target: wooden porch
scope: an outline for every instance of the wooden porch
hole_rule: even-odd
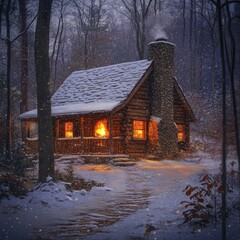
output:
[[[104,155],[115,154],[113,155],[119,154],[123,154],[122,138],[118,137],[114,137],[111,142],[109,138],[81,137],[77,137],[75,138],[60,138],[54,139],[54,153],[57,154],[68,154],[91,155]],[[27,139],[26,144],[26,150],[28,155],[35,154],[39,153],[38,152],[38,140],[36,139]]]

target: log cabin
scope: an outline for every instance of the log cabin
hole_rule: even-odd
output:
[[[181,147],[187,148],[190,143],[190,123],[196,120],[194,114],[179,85],[174,75],[174,53],[175,45],[162,38],[148,44],[148,59],[118,64],[73,72],[63,83],[51,98],[54,146],[54,150],[56,154],[103,155],[112,155],[125,154],[131,156],[153,155],[162,158],[170,158],[176,155]],[[29,154],[37,153],[37,109],[19,115],[21,120],[25,121],[26,131],[26,144]]]

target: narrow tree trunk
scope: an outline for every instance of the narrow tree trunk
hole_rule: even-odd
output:
[[[237,95],[236,91],[235,80],[235,76],[236,56],[236,42],[235,38],[233,34],[232,23],[232,19],[230,10],[229,5],[226,6],[228,18],[228,29],[230,37],[231,48],[231,52],[230,55],[226,45],[226,47],[228,64],[229,72],[230,72],[231,92],[233,108],[234,119],[235,135],[236,144],[238,161],[238,171],[240,175],[240,145],[239,130],[237,106],[237,99],[236,95]],[[239,178],[239,188],[240,186],[240,176]],[[230,59],[231,56],[231,61]],[[239,197],[240,199],[240,194]]]
[[[54,93],[55,91],[56,82],[57,74],[57,70],[59,51],[62,38],[63,28],[63,11],[64,7],[63,0],[61,0],[61,3],[60,16],[58,20],[57,32],[54,40],[53,49],[51,57],[50,66],[52,74],[52,85],[51,92]],[[56,58],[55,56],[56,54]]]
[[[193,66],[192,71],[192,76],[193,74],[192,78],[194,82],[195,87],[195,89],[198,85],[200,83],[195,81],[197,80],[196,74],[196,61],[197,45],[198,45],[197,40],[197,21],[196,4],[196,0],[192,0],[193,4],[193,31],[194,43],[193,47],[192,62]],[[199,82],[199,78],[198,80]]]
[[[2,15],[3,11],[4,3],[5,0],[0,0],[0,36],[1,38],[2,28]]]
[[[39,5],[38,14],[35,37],[35,66],[36,72],[37,94],[38,121],[39,124],[38,129],[38,133],[39,165],[39,176],[38,178],[40,182],[46,182],[48,176],[54,177],[54,161],[53,148],[52,127],[51,108],[50,81],[50,74],[49,51],[49,33],[51,12],[52,0],[39,0]]]
[[[185,17],[186,13],[186,0],[183,0],[183,15],[182,13],[183,19],[183,48],[185,44],[186,27],[186,15]]]
[[[226,117],[226,77],[225,56],[224,45],[223,32],[222,19],[221,0],[217,0],[217,4],[216,6],[218,21],[219,34],[221,53],[222,76],[222,130],[223,134],[222,145],[222,172],[221,176],[222,180],[222,186],[223,190],[222,195],[222,240],[226,240],[226,208],[227,210],[226,203],[226,161],[227,157],[226,130],[226,122],[227,124]]]
[[[21,92],[20,109],[20,113],[26,112],[28,109],[28,58],[28,33],[27,31],[22,35],[21,40],[20,65],[21,70],[20,75]],[[21,21],[21,25],[20,32],[24,32],[26,30],[27,26],[27,19],[26,4],[26,0],[19,0],[19,12]],[[22,130],[22,140],[24,141],[25,137],[26,139],[25,132],[25,125],[23,121],[21,126]]]
[[[12,132],[12,124],[11,105],[11,83],[10,79],[11,69],[11,54],[10,27],[10,14],[11,0],[8,0],[8,1],[5,14],[6,20],[6,34],[7,54],[7,74],[6,78],[7,82],[7,114],[6,119],[7,117],[6,124],[6,132],[7,130],[6,139],[6,160],[10,160],[11,154],[11,144],[12,138],[11,140]]]
[[[28,109],[28,36],[27,31],[22,35],[21,40],[21,49],[20,58],[21,72],[20,76],[21,88],[21,96],[20,109],[20,113],[26,112]],[[21,19],[21,27],[20,32],[22,32],[26,30],[27,26],[27,19],[26,4],[26,0],[19,0],[19,11]]]

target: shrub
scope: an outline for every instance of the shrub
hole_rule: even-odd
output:
[[[189,185],[183,190],[188,198],[189,196],[190,201],[183,201],[181,202],[187,210],[183,211],[183,215],[185,219],[185,222],[202,223],[202,224],[207,223],[210,219],[214,218],[216,220],[217,216],[219,212],[219,194],[222,192],[220,175],[217,175],[214,179],[214,177],[208,174],[204,174],[204,175],[200,177],[200,186],[194,186]]]
[[[181,204],[183,204],[185,209],[182,213],[185,219],[184,223],[189,222],[194,224],[198,224],[203,225],[214,219],[215,223],[218,220],[221,214],[221,195],[223,191],[221,175],[219,174],[215,175],[207,174],[203,174],[199,180],[199,186],[195,186],[187,185],[184,190],[185,194],[189,199],[188,201],[182,201]],[[227,175],[228,175],[228,183],[226,191],[229,193],[232,192],[232,189],[237,182],[238,174],[234,167],[236,163],[234,161],[229,163]]]
[[[56,181],[62,181],[67,183],[66,186],[67,189],[71,191],[76,190],[80,190],[85,189],[83,190],[90,191],[94,186],[101,187],[99,186],[104,186],[104,184],[95,182],[96,181],[90,180],[92,181],[87,181],[81,178],[77,177],[74,176],[74,173],[72,165],[69,165],[64,173],[57,170],[55,172],[55,177]]]
[[[24,177],[18,176],[11,173],[7,173],[7,172],[0,176],[0,199],[7,198],[11,195],[17,197],[26,195],[30,187],[30,183],[28,178]]]

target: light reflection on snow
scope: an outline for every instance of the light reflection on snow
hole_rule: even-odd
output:
[[[75,172],[76,170],[79,171],[83,170],[94,171],[108,173],[119,172],[119,170],[118,169],[114,169],[109,166],[101,164],[97,165],[84,165],[75,167]]]
[[[151,170],[151,169],[155,170],[159,169],[160,170],[172,170],[174,169],[187,171],[192,170],[190,171],[194,170],[198,171],[201,169],[203,169],[203,167],[198,165],[190,165],[189,163],[187,167],[186,164],[182,164],[172,160],[171,161],[167,160],[160,161],[148,160],[144,160],[138,163],[138,165],[139,168],[147,169]],[[159,172],[158,175],[160,175]]]

